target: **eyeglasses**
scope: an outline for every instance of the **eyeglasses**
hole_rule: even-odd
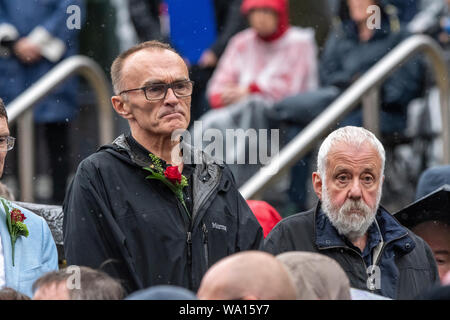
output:
[[[160,83],[162,84],[151,84],[147,86],[133,89],[125,90],[119,93],[120,94],[129,92],[137,90],[142,90],[147,100],[152,101],[165,99],[168,89],[171,88],[177,98],[190,96],[192,94],[193,90],[194,81],[186,80],[183,81],[179,81],[168,84]]]
[[[4,137],[0,137],[0,151],[9,151],[13,149],[15,142],[16,138],[9,136],[2,136]]]

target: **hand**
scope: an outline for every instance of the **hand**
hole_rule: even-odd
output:
[[[248,88],[236,86],[235,85],[231,85],[224,88],[222,93],[221,96],[222,101],[224,105],[228,105],[237,102],[250,94]]]
[[[36,62],[42,58],[39,47],[31,42],[25,37],[20,39],[14,44],[13,50],[15,54],[23,63],[32,64]]]
[[[218,59],[214,52],[208,49],[203,52],[199,60],[198,65],[204,68],[216,66]]]

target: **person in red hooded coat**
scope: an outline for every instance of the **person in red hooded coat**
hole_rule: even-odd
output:
[[[242,13],[247,17],[250,27],[236,34],[230,41],[209,83],[207,92],[211,108],[220,108],[239,101],[253,94],[258,94],[270,101],[277,101],[287,96],[316,88],[318,83],[316,51],[317,51],[312,29],[303,29],[289,25],[288,16],[288,4],[286,0],[244,0],[241,7]]]
[[[254,200],[247,200],[248,205],[257,219],[262,228],[263,228],[264,238],[266,237],[277,223],[282,220],[282,218],[275,208],[268,203],[264,201]]]
[[[258,130],[271,128],[265,113],[276,102],[286,97],[317,88],[318,82],[317,59],[317,50],[313,30],[290,26],[288,19],[288,4],[286,0],[243,0],[240,11],[247,17],[250,27],[234,35],[230,40],[208,84],[207,95],[212,109],[201,117],[201,126],[193,125],[194,141],[204,141],[203,137],[210,136],[207,130],[214,129],[221,131],[223,137],[227,137],[229,129],[239,129],[248,132],[248,129]],[[225,141],[223,155],[235,177],[237,186],[241,186],[263,165],[268,164],[262,160],[257,148],[261,148],[261,142],[248,147],[238,143],[238,148],[230,141]],[[260,158],[256,163],[247,160],[243,165],[240,156],[247,154],[259,154]]]

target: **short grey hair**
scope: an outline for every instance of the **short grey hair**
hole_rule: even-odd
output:
[[[325,178],[329,151],[338,143],[345,143],[352,146],[358,147],[362,145],[363,143],[368,142],[376,149],[380,157],[382,163],[381,170],[381,175],[384,175],[385,161],[385,151],[383,146],[373,133],[361,127],[349,126],[338,129],[329,134],[323,142],[319,150],[317,158],[317,170],[323,180]]]
[[[57,270],[45,274],[35,281],[32,287],[33,294],[40,288],[48,286],[57,285],[64,283],[68,291],[70,300],[122,300],[125,295],[125,291],[120,282],[102,271],[83,266],[69,266],[66,268]],[[80,282],[80,288],[75,288],[71,289],[67,288],[67,282],[73,275],[72,268],[79,268]]]
[[[169,44],[155,40],[151,40],[135,45],[119,55],[113,62],[111,66],[111,78],[114,92],[117,96],[121,91],[125,90],[122,79],[123,79],[122,69],[126,59],[133,54],[139,51],[144,50],[159,50],[161,51],[166,50],[171,51],[177,54],[182,59],[181,55],[173,48]]]

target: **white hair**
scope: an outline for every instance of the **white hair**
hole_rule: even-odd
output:
[[[373,133],[361,127],[348,126],[341,128],[334,131],[327,136],[320,147],[317,158],[317,170],[323,181],[325,179],[327,166],[327,160],[329,152],[333,147],[339,143],[345,143],[356,148],[360,147],[363,143],[368,142],[377,150],[381,160],[381,176],[384,176],[385,160],[385,151],[383,146]]]

